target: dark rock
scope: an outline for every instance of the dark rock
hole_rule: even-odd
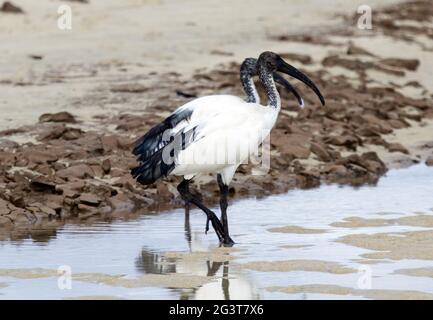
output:
[[[356,147],[359,143],[359,142],[358,138],[352,135],[346,134],[344,135],[332,136],[325,138],[325,142],[326,142],[333,145],[340,146],[345,146],[350,149],[356,149]]]
[[[390,143],[385,147],[391,152],[400,152],[405,154],[409,154],[409,152],[402,144],[398,143]]]
[[[37,139],[40,141],[45,141],[50,140],[57,139],[61,138],[66,129],[65,125],[61,124],[63,125],[55,125],[46,129],[39,135]]]
[[[119,142],[118,137],[113,135],[108,135],[110,136],[102,136],[101,139],[102,146],[105,152],[109,152],[111,151],[119,148]]]
[[[66,128],[65,132],[63,133],[62,138],[66,140],[74,140],[79,139],[83,132],[81,129],[77,128]]]
[[[58,160],[58,156],[52,152],[47,150],[48,151],[43,151],[35,150],[29,149],[31,150],[26,150],[23,155],[25,157],[29,160],[30,163],[43,164],[48,163],[52,163]]]
[[[393,67],[406,69],[412,71],[416,71],[420,63],[420,61],[416,59],[408,59],[390,58],[386,58],[388,59],[383,59],[378,63]]]
[[[9,199],[13,205],[14,204],[16,207],[23,208],[24,208],[26,204],[24,196],[20,194],[12,194]]]
[[[6,139],[2,138],[4,139],[0,139],[0,150],[5,151],[7,151],[15,149],[19,147],[19,144],[14,141]]]
[[[375,55],[365,49],[362,48],[354,45],[353,42],[350,42],[347,50],[347,54],[350,55],[365,55],[369,56],[374,57]]]
[[[35,191],[42,192],[47,192],[54,193],[56,189],[56,184],[49,179],[43,176],[40,176],[33,178],[30,183],[30,187]]]
[[[72,123],[76,123],[76,121],[75,117],[71,114],[67,112],[58,112],[60,113],[55,113],[51,114],[51,113],[44,114],[39,117],[39,122],[59,122]]]
[[[198,96],[194,93],[188,93],[180,90],[176,90],[176,94],[179,96],[186,98],[195,98]]]
[[[34,60],[42,60],[43,58],[44,57],[40,55],[30,54],[29,57],[30,58]]]
[[[110,159],[105,159],[104,161],[103,159],[102,166],[102,170],[103,170],[105,174],[109,174],[111,169],[111,163]]]
[[[122,193],[118,193],[118,194],[114,196],[109,199],[109,203],[113,210],[114,211],[124,211],[131,212],[134,208],[135,207],[134,203],[129,197]]]
[[[310,148],[311,150],[321,161],[328,162],[332,160],[332,158],[328,151],[326,149],[325,145],[320,143],[314,142],[312,142]]]
[[[95,177],[99,177],[99,178],[103,177],[104,173],[103,170],[99,164],[95,165],[90,165],[91,168],[94,173]]]
[[[0,8],[0,12],[8,13],[21,14],[25,12],[19,7],[15,5],[8,1],[5,1],[1,7]]]
[[[101,202],[101,200],[97,195],[89,193],[84,193],[80,195],[79,199],[80,203],[84,204],[88,206],[98,206]]]
[[[326,166],[325,166],[322,171],[325,173],[340,176],[344,176],[347,174],[347,170],[345,166],[343,165],[330,164]]]
[[[94,173],[90,166],[86,164],[77,164],[79,165],[74,165],[70,167],[57,171],[56,175],[59,177],[64,179],[77,178],[83,179],[89,177],[91,178],[94,177]]]

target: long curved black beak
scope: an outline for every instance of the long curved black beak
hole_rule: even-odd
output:
[[[292,93],[296,98],[301,108],[305,107],[304,106],[304,102],[302,98],[298,92],[285,78],[278,74],[279,73],[274,72],[273,75],[273,77],[275,81],[276,82],[284,87]]]
[[[291,65],[287,63],[281,58],[280,58],[276,60],[277,67],[277,71],[284,73],[293,77],[299,80],[311,88],[316,94],[319,98],[323,106],[325,105],[325,101],[323,96],[320,91],[314,83],[307,76],[297,69]]]

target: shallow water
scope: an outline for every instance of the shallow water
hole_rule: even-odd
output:
[[[66,225],[45,243],[29,240],[0,242],[0,299],[23,298],[53,299],[76,298],[166,299],[199,299],[203,298],[226,299],[301,299],[324,298],[350,299],[375,298],[369,294],[378,289],[381,297],[386,298],[397,290],[397,294],[415,291],[433,295],[433,278],[396,274],[395,270],[411,268],[433,267],[430,257],[369,259],[360,256],[375,251],[334,241],[343,236],[353,234],[396,233],[423,230],[433,230],[433,226],[421,226],[392,223],[380,226],[349,227],[345,228],[329,225],[351,216],[366,218],[395,219],[410,216],[416,217],[433,215],[433,169],[420,164],[407,169],[390,171],[377,185],[355,188],[332,185],[310,190],[296,190],[259,200],[250,199],[234,202],[229,208],[230,234],[237,244],[231,249],[218,249],[217,238],[213,232],[204,235],[205,220],[203,212],[193,209],[190,213],[190,224],[186,223],[183,209],[152,216],[146,216],[134,221],[120,221],[109,223],[97,223],[90,226]],[[73,280],[64,282],[57,272],[59,267],[71,271]],[[295,226],[307,229],[288,228],[287,232],[270,232],[270,228]],[[342,292],[333,291],[329,285],[350,288]],[[429,242],[419,241],[416,246],[426,246]],[[284,266],[277,261],[285,261]]]

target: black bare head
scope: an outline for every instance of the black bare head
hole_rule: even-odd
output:
[[[241,65],[240,70],[241,75],[244,74],[251,76],[253,76],[257,75],[257,68],[256,70],[257,63],[257,59],[253,58],[246,58]]]
[[[257,64],[257,59],[253,58],[246,58],[241,65],[240,70],[240,76],[242,85],[247,96],[247,102],[258,103],[259,99],[258,95],[253,83],[252,77],[253,77],[258,75]],[[301,108],[305,105],[300,95],[297,91],[285,78],[278,74],[279,73],[274,72],[273,77],[276,82],[284,87],[288,90],[293,93],[299,104]]]
[[[257,59],[253,58],[246,58],[243,62],[240,68],[240,77],[241,83],[245,92],[247,96],[247,103],[259,103],[260,99],[254,84],[252,77],[257,75],[257,71],[256,67],[257,63]]]
[[[264,51],[266,52],[261,53],[258,59],[258,65],[267,69],[268,72],[273,72],[278,71],[278,66],[277,62],[281,59],[282,60],[280,56],[275,53],[268,51]]]
[[[325,105],[325,101],[320,91],[314,83],[304,74],[300,71],[283,60],[280,56],[275,53],[268,51],[264,51],[259,57],[257,63],[257,67],[260,79],[266,79],[267,75],[272,73],[279,72],[284,73],[293,77],[299,80],[305,84],[313,90],[319,98],[322,104]]]

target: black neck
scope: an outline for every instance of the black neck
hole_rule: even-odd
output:
[[[247,96],[246,102],[251,103],[257,103],[259,102],[259,98],[257,92],[257,91],[250,73],[246,71],[241,71],[240,77],[243,88]]]
[[[281,102],[279,94],[276,88],[274,80],[272,74],[272,72],[267,69],[266,66],[260,65],[258,68],[259,77],[263,86],[264,86],[267,96],[268,100],[268,104],[272,107],[277,108],[275,109],[280,109],[281,105]]]

